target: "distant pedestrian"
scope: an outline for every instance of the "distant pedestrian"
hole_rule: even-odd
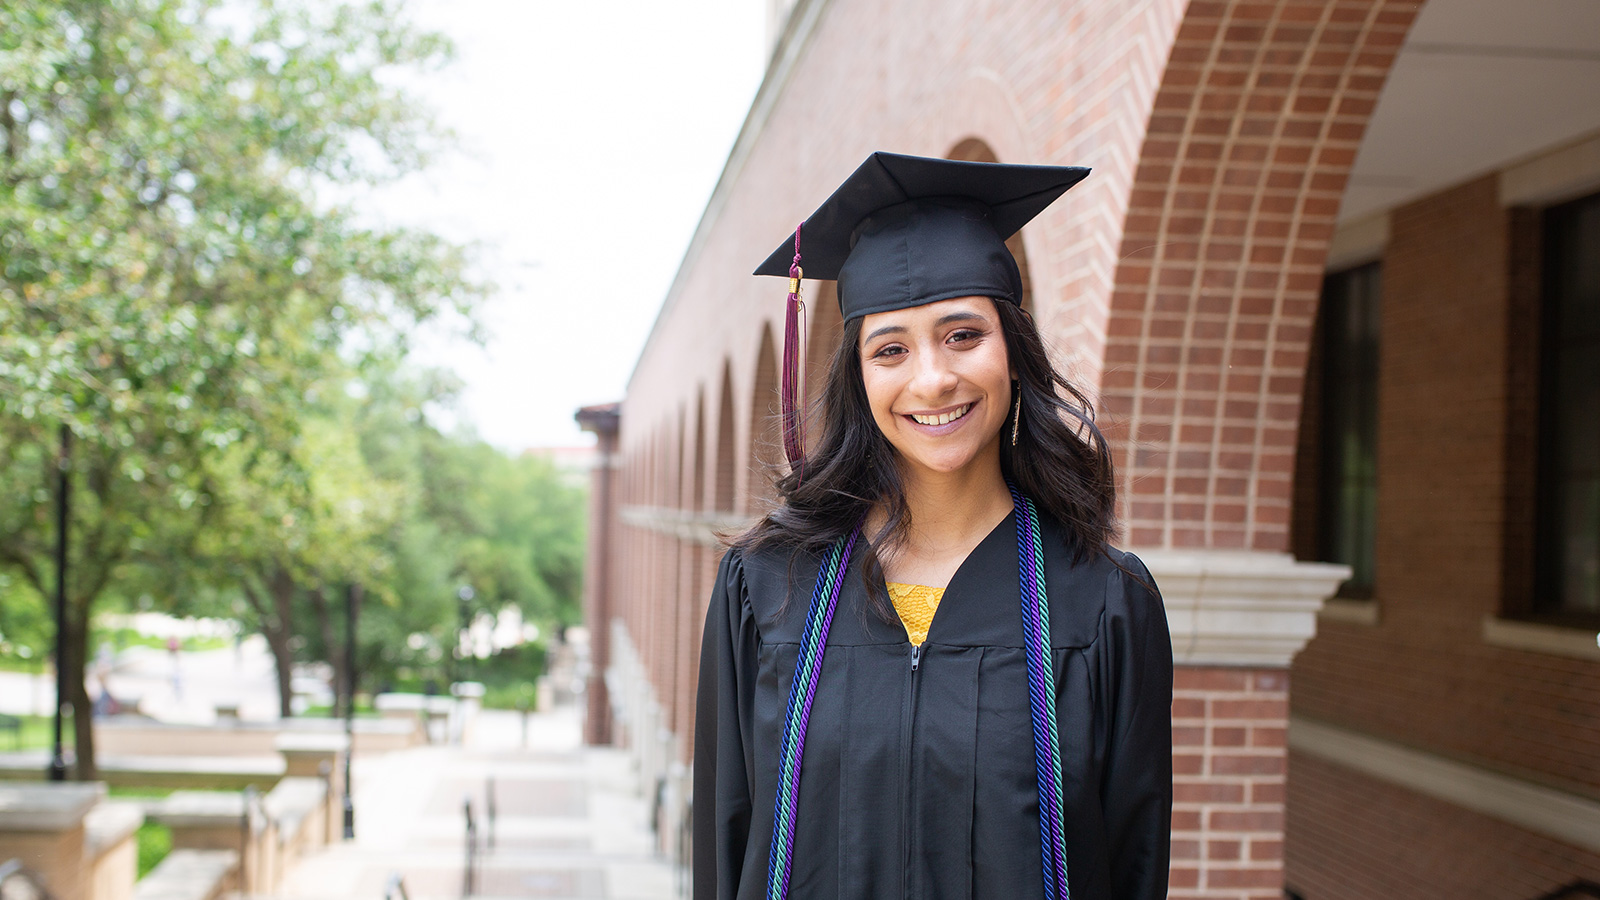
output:
[[[181,701],[183,696],[183,681],[181,663],[181,641],[175,636],[169,636],[166,643],[172,665],[171,674],[172,686],[175,699]]]
[[[99,717],[110,715],[117,711],[109,687],[109,680],[114,667],[114,652],[109,641],[102,641],[98,648],[94,670],[94,678],[97,686],[92,707],[92,716]]]

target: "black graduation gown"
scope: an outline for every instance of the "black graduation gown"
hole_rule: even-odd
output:
[[[830,632],[804,747],[789,897],[794,898],[996,898],[1043,898],[1036,768],[1020,607],[1015,514],[998,525],[963,562],[944,594],[915,670],[904,628],[867,612],[860,547],[850,563]],[[1154,584],[1137,557],[1111,549],[1074,564],[1058,525],[1042,522],[1065,798],[1065,838],[1073,900],[1157,900],[1166,896],[1171,808],[1171,645],[1160,597],[1112,563],[1112,559]],[[780,736],[801,633],[821,560],[810,554],[754,553],[734,549],[725,555],[705,625],[697,706],[694,787],[694,895],[697,900],[750,900],[764,896],[773,826]]]

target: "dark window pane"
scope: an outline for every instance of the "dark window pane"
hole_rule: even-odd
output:
[[[1546,273],[1542,358],[1539,492],[1541,525],[1538,558],[1539,577],[1535,608],[1543,613],[1584,617],[1600,616],[1600,195],[1550,210],[1545,219]]]
[[[1354,574],[1341,591],[1348,596],[1369,596],[1374,583],[1377,488],[1376,461],[1380,283],[1381,267],[1376,263],[1328,276],[1325,281],[1321,309],[1323,342],[1320,501],[1320,545],[1322,559],[1351,565]]]

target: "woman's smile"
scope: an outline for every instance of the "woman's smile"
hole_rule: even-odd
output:
[[[975,404],[967,403],[948,411],[931,413],[913,413],[907,414],[917,423],[924,426],[945,426],[965,417]]]

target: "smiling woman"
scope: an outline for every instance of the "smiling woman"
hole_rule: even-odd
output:
[[[1157,898],[1166,896],[1171,794],[1171,648],[1160,598],[1142,562],[1112,547],[1114,498],[1111,460],[1086,399],[1054,370],[1030,316],[1020,308],[1021,276],[1003,241],[1085,175],[1087,170],[927,159],[875,153],[757,272],[790,275],[794,295],[802,262],[812,275],[836,280],[844,325],[820,400],[821,435],[809,453],[800,439],[786,442],[792,471],[777,484],[781,502],[726,553],[706,619],[695,742],[695,893],[698,898],[889,896]],[[787,407],[783,433],[798,436],[798,409]]]

